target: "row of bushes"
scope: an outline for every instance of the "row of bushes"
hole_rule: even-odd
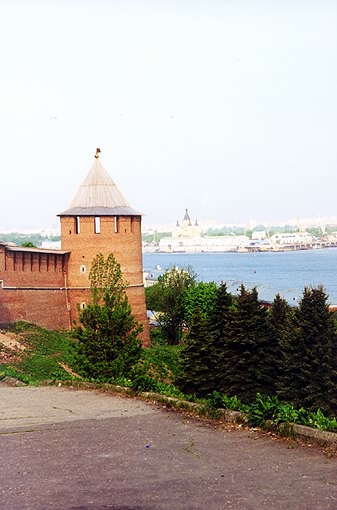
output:
[[[280,400],[289,402],[297,408],[303,407],[315,412],[319,407],[326,415],[334,417],[337,412],[337,338],[333,312],[329,311],[326,295],[323,288],[306,288],[298,306],[293,308],[278,295],[268,309],[259,301],[256,289],[248,290],[242,285],[237,296],[230,296],[224,283],[218,288],[217,298],[210,314],[203,314],[197,305],[180,355],[180,370],[175,383],[181,391],[203,397],[217,391],[231,397],[235,395],[246,404],[252,404],[257,393],[271,396],[276,395]]]
[[[329,418],[319,409],[315,411],[310,411],[303,408],[295,408],[293,404],[282,402],[275,396],[257,394],[255,400],[250,404],[245,404],[235,396],[230,397],[224,394],[215,391],[206,398],[202,399],[197,399],[191,395],[185,395],[178,390],[173,385],[161,382],[146,375],[142,375],[126,383],[130,388],[138,392],[154,392],[168,396],[189,401],[196,401],[205,406],[217,409],[224,409],[243,412],[247,418],[247,422],[250,426],[264,428],[269,420],[277,425],[284,423],[293,423],[307,426],[326,431],[337,432],[337,422],[336,418]]]

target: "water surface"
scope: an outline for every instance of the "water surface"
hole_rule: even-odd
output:
[[[170,267],[175,266],[182,267],[191,266],[198,275],[198,281],[213,281],[217,283],[226,282],[230,291],[234,293],[242,282],[247,288],[257,287],[260,299],[272,300],[278,292],[291,303],[295,303],[302,295],[304,287],[323,285],[329,296],[329,304],[337,304],[337,248],[327,248],[314,250],[286,252],[230,253],[215,253],[211,254],[199,253],[174,253],[170,254],[160,253],[143,253],[144,270],[150,272],[153,276],[157,276]]]

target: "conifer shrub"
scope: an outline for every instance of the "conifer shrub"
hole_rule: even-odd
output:
[[[174,381],[178,388],[184,393],[189,393],[204,397],[214,390],[214,382],[210,376],[210,368],[212,361],[212,349],[210,343],[210,337],[208,331],[207,321],[205,320],[198,307],[195,310],[193,318],[191,318],[190,327],[183,347],[180,353],[179,361],[180,369]]]
[[[103,254],[98,254],[93,260],[89,275],[89,279],[91,284],[92,302],[80,312],[80,324],[75,327],[74,334],[78,341],[77,364],[77,370],[84,377],[98,381],[111,382],[121,377],[128,377],[141,357],[142,348],[139,336],[142,330],[142,325],[134,318],[125,292],[126,284],[123,280],[120,266],[112,254],[109,254],[105,261]]]
[[[293,332],[285,337],[282,343],[282,369],[277,386],[278,394],[281,399],[292,402],[296,407],[304,407],[309,410],[315,411],[319,409],[330,416],[337,413],[337,387],[336,370],[337,359],[336,355],[337,339],[334,321],[334,316],[329,310],[326,293],[320,285],[316,288],[305,288],[299,305],[294,313]]]
[[[277,351],[275,347],[274,337],[271,333],[267,309],[261,305],[255,287],[250,291],[241,285],[239,294],[236,299],[235,307],[229,310],[227,323],[224,331],[223,344],[221,355],[221,362],[219,374],[220,380],[220,391],[230,396],[236,396],[245,403],[253,402],[257,393],[273,395],[275,391],[275,368],[277,361]]]

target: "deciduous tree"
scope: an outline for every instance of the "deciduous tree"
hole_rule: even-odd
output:
[[[191,267],[189,266],[185,268],[174,267],[166,270],[163,275],[159,276],[158,283],[147,289],[146,294],[147,309],[157,312],[161,312],[157,316],[162,330],[167,339],[168,344],[173,345],[180,343],[182,336],[185,314],[184,301],[185,291],[196,284],[196,275]]]
[[[187,327],[189,327],[193,319],[195,311],[198,307],[199,312],[204,319],[208,321],[216,306],[218,288],[215,282],[200,282],[187,288],[184,294],[184,317]]]

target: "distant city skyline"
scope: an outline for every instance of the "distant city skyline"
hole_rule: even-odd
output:
[[[187,206],[193,218],[218,224],[244,224],[249,222],[277,224],[289,218],[324,218],[337,216],[337,72],[337,2],[330,0],[287,0],[280,2],[233,0],[189,1],[124,0],[91,2],[87,0],[73,0],[54,2],[17,0],[0,4],[3,77],[0,84],[0,133],[2,145],[1,176],[0,227],[34,228],[41,225],[58,228],[57,214],[66,209],[92,165],[96,147],[101,147],[101,162],[132,206],[144,214],[143,224],[162,225],[175,223]]]
[[[229,227],[244,228],[250,230],[258,226],[263,225],[267,228],[276,227],[283,227],[287,225],[302,227],[325,227],[328,225],[337,225],[337,216],[333,217],[319,218],[290,218],[286,220],[278,222],[263,221],[259,222],[251,220],[241,223],[217,223],[216,221],[208,220],[203,221],[198,219],[198,223],[202,230],[214,228],[212,229],[231,228]],[[21,225],[5,226],[0,224],[0,241],[1,239],[1,234],[20,233],[28,234],[35,233],[43,233],[47,236],[54,235],[59,235],[60,231],[59,225],[53,226],[43,225],[31,227],[24,227]],[[176,226],[176,220],[166,223],[158,223],[150,224],[143,220],[142,225],[142,232],[152,232],[156,231],[161,232],[173,230]],[[192,223],[198,218],[191,217]],[[182,218],[177,220],[181,221]]]

